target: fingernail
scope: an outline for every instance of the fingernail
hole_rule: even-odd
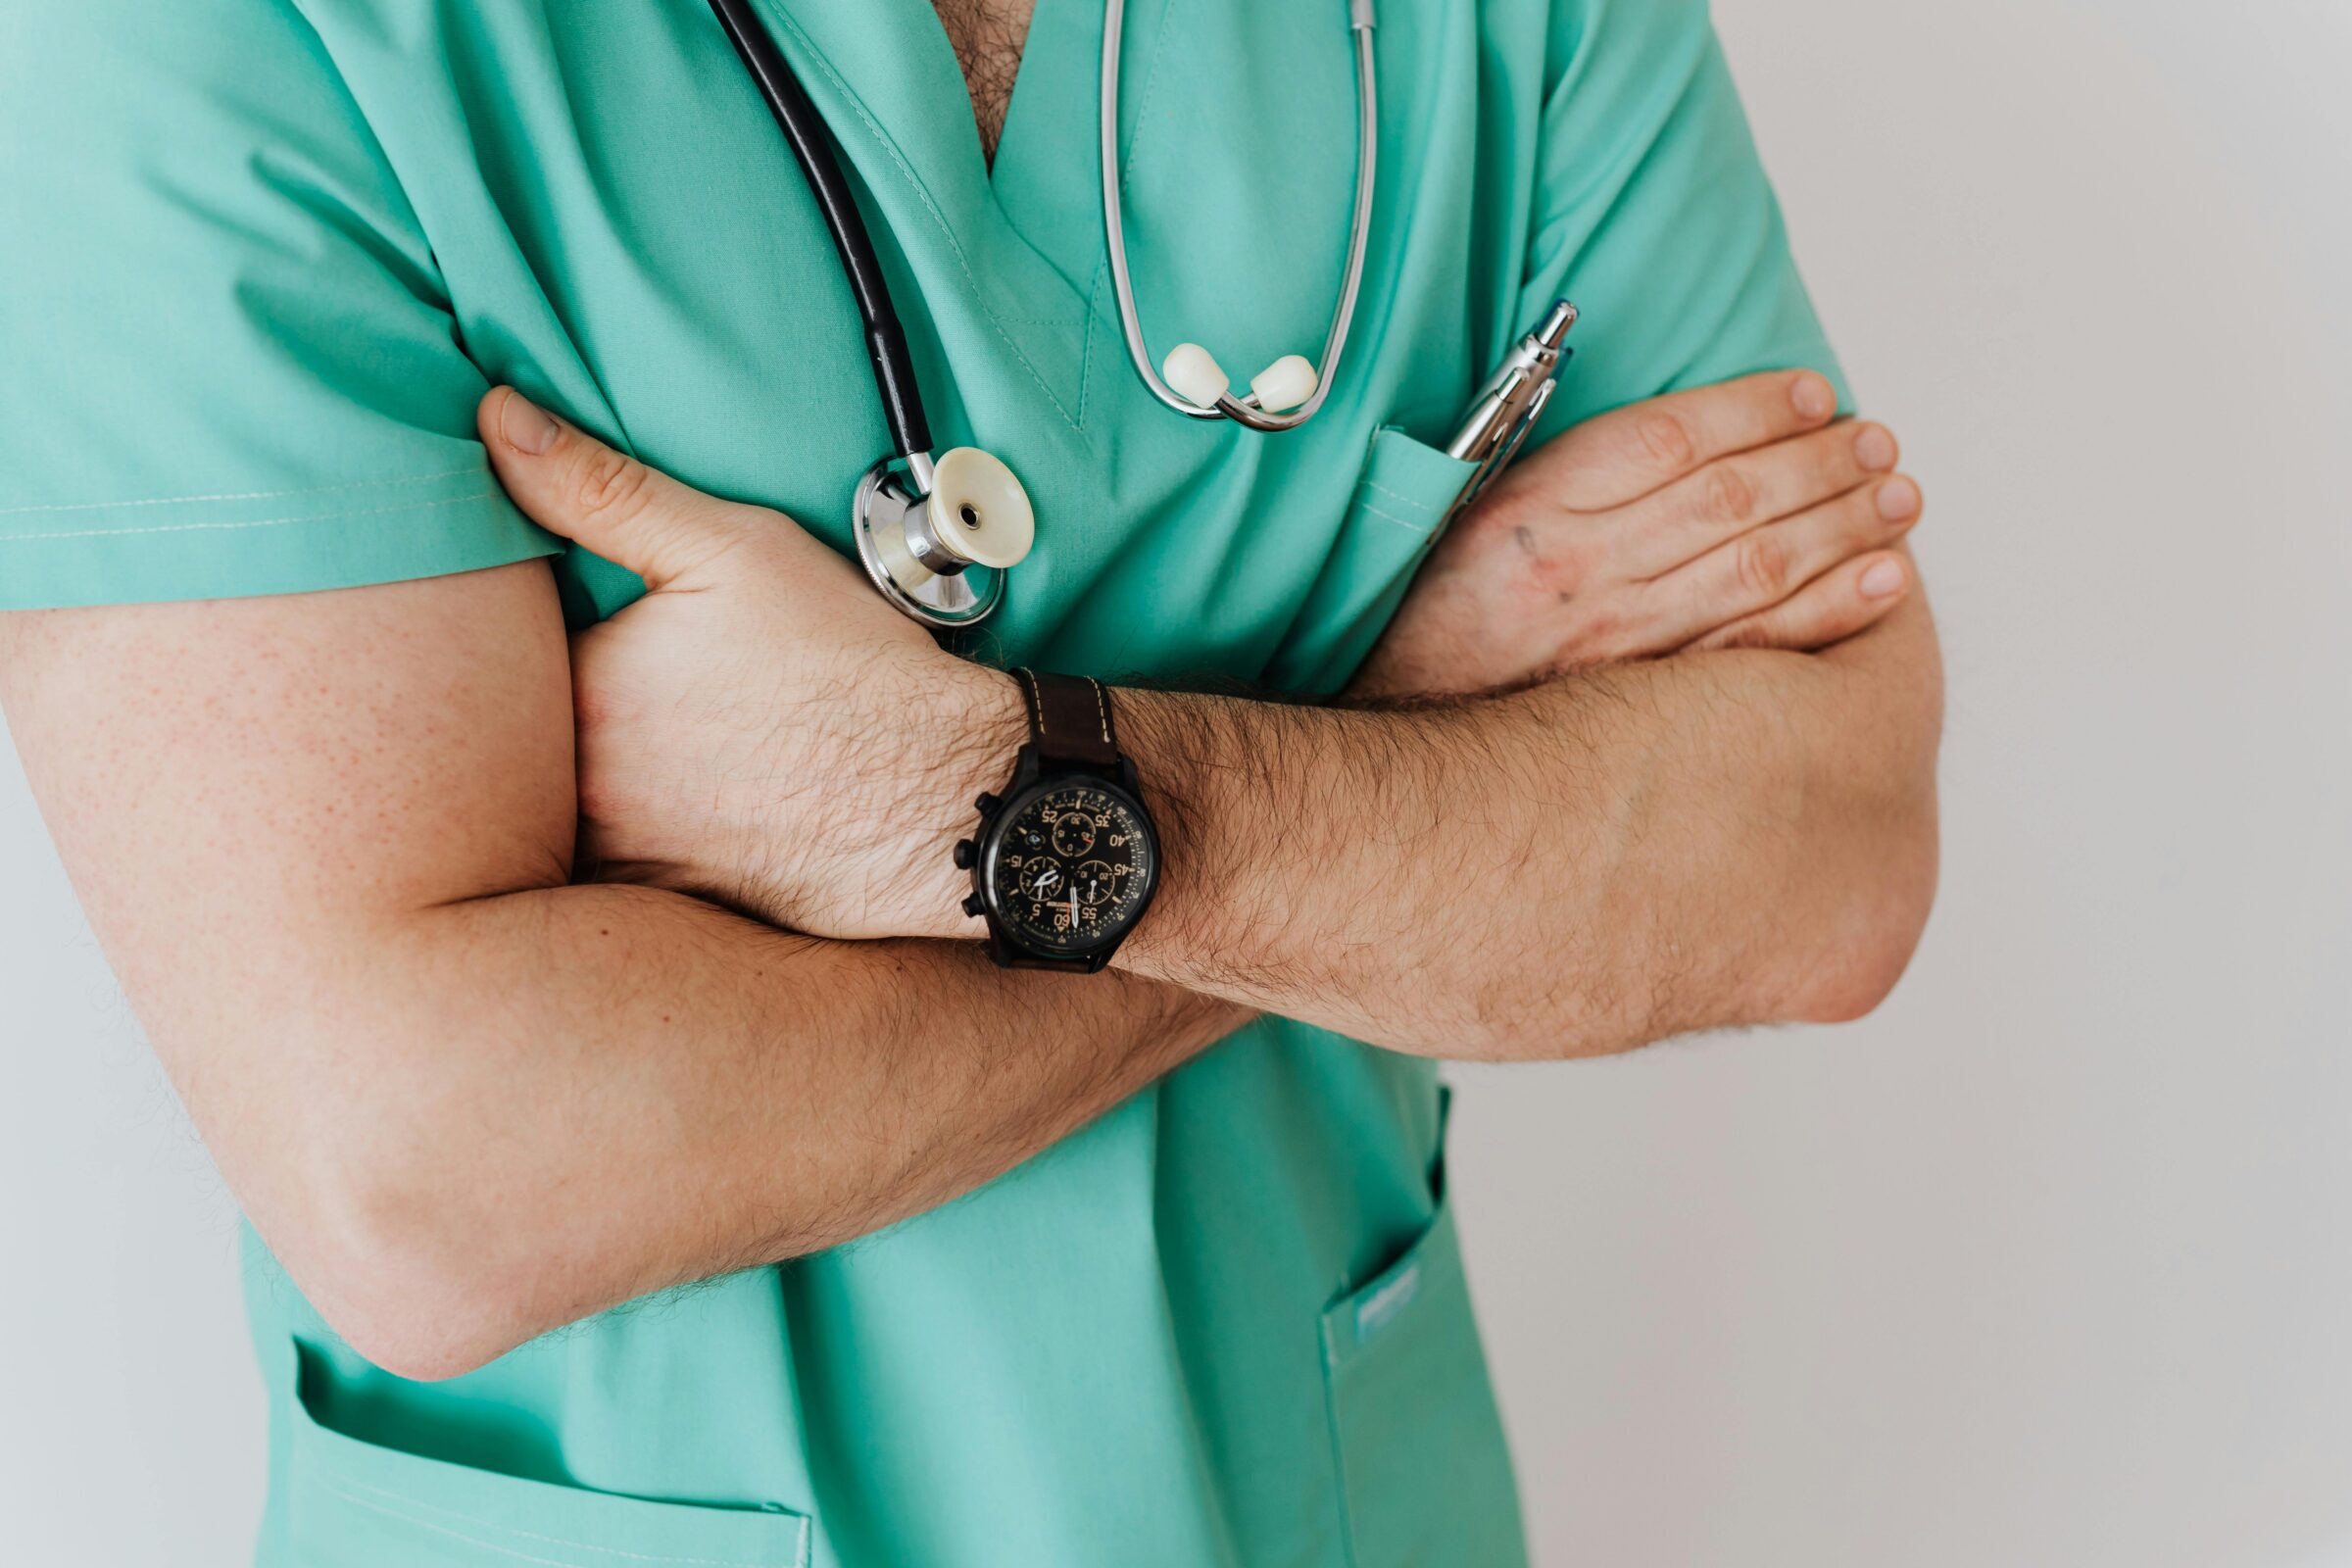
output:
[[[502,410],[500,419],[501,433],[510,445],[528,455],[542,455],[552,444],[558,432],[556,420],[516,391],[511,391]]]
[[[1856,437],[1854,451],[1857,460],[1867,471],[1886,471],[1894,466],[1897,456],[1896,446],[1890,434],[1882,426],[1872,425],[1863,429]]]
[[[1876,600],[1891,598],[1903,589],[1905,574],[1900,564],[1892,560],[1884,560],[1870,566],[1859,580],[1859,588],[1865,598]]]
[[[1791,387],[1791,404],[1797,414],[1807,419],[1825,419],[1836,412],[1836,398],[1834,390],[1824,376],[1809,373],[1797,377]]]
[[[1917,514],[1922,503],[1921,493],[1915,483],[1906,478],[1897,478],[1883,485],[1878,492],[1877,505],[1882,517],[1888,522],[1902,521]]]

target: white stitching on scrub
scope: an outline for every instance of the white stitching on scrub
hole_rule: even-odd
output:
[[[478,465],[432,473],[386,479],[358,480],[328,485],[208,495],[175,496],[120,501],[0,508],[0,515],[50,514],[80,512],[280,498],[299,495],[318,495],[373,487],[390,487],[424,483],[481,472]]]
[[[146,535],[195,531],[228,531],[298,524],[437,509],[485,499],[502,493],[495,487],[434,502],[402,503],[384,507],[252,520],[181,523],[129,528],[103,528],[22,534],[0,535],[0,544]]]
[[[1429,522],[1400,517],[1359,498],[1356,504],[1358,510],[1407,529],[1417,534],[1427,535],[1431,530]]]
[[[1416,510],[1434,514],[1443,510],[1438,506],[1424,502],[1415,497],[1399,492],[1367,478],[1363,482],[1365,487],[1380,493]]]

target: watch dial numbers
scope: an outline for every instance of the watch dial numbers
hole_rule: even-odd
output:
[[[1051,823],[1050,838],[1054,853],[1066,859],[1076,859],[1087,855],[1094,847],[1098,830],[1097,818],[1085,812],[1072,810],[1058,813]]]
[[[1021,805],[1007,826],[991,872],[999,915],[1026,945],[1052,951],[1088,952],[1118,936],[1138,915],[1151,879],[1152,839],[1140,814],[1120,794],[1081,783],[1058,787]]]

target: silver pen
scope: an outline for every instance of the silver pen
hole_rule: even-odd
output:
[[[1576,307],[1564,299],[1555,302],[1538,328],[1518,341],[1473,400],[1461,428],[1446,449],[1449,456],[1478,465],[1457,499],[1447,520],[1474,502],[1494,476],[1515,458],[1554,392],[1561,369],[1571,353],[1565,346],[1565,338],[1580,317]]]

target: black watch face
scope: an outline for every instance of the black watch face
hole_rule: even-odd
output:
[[[1039,787],[1009,803],[982,872],[1003,932],[1019,946],[1054,956],[1086,956],[1116,942],[1132,928],[1152,896],[1157,876],[1157,840],[1140,809],[1122,791],[1092,782],[1061,780]]]

